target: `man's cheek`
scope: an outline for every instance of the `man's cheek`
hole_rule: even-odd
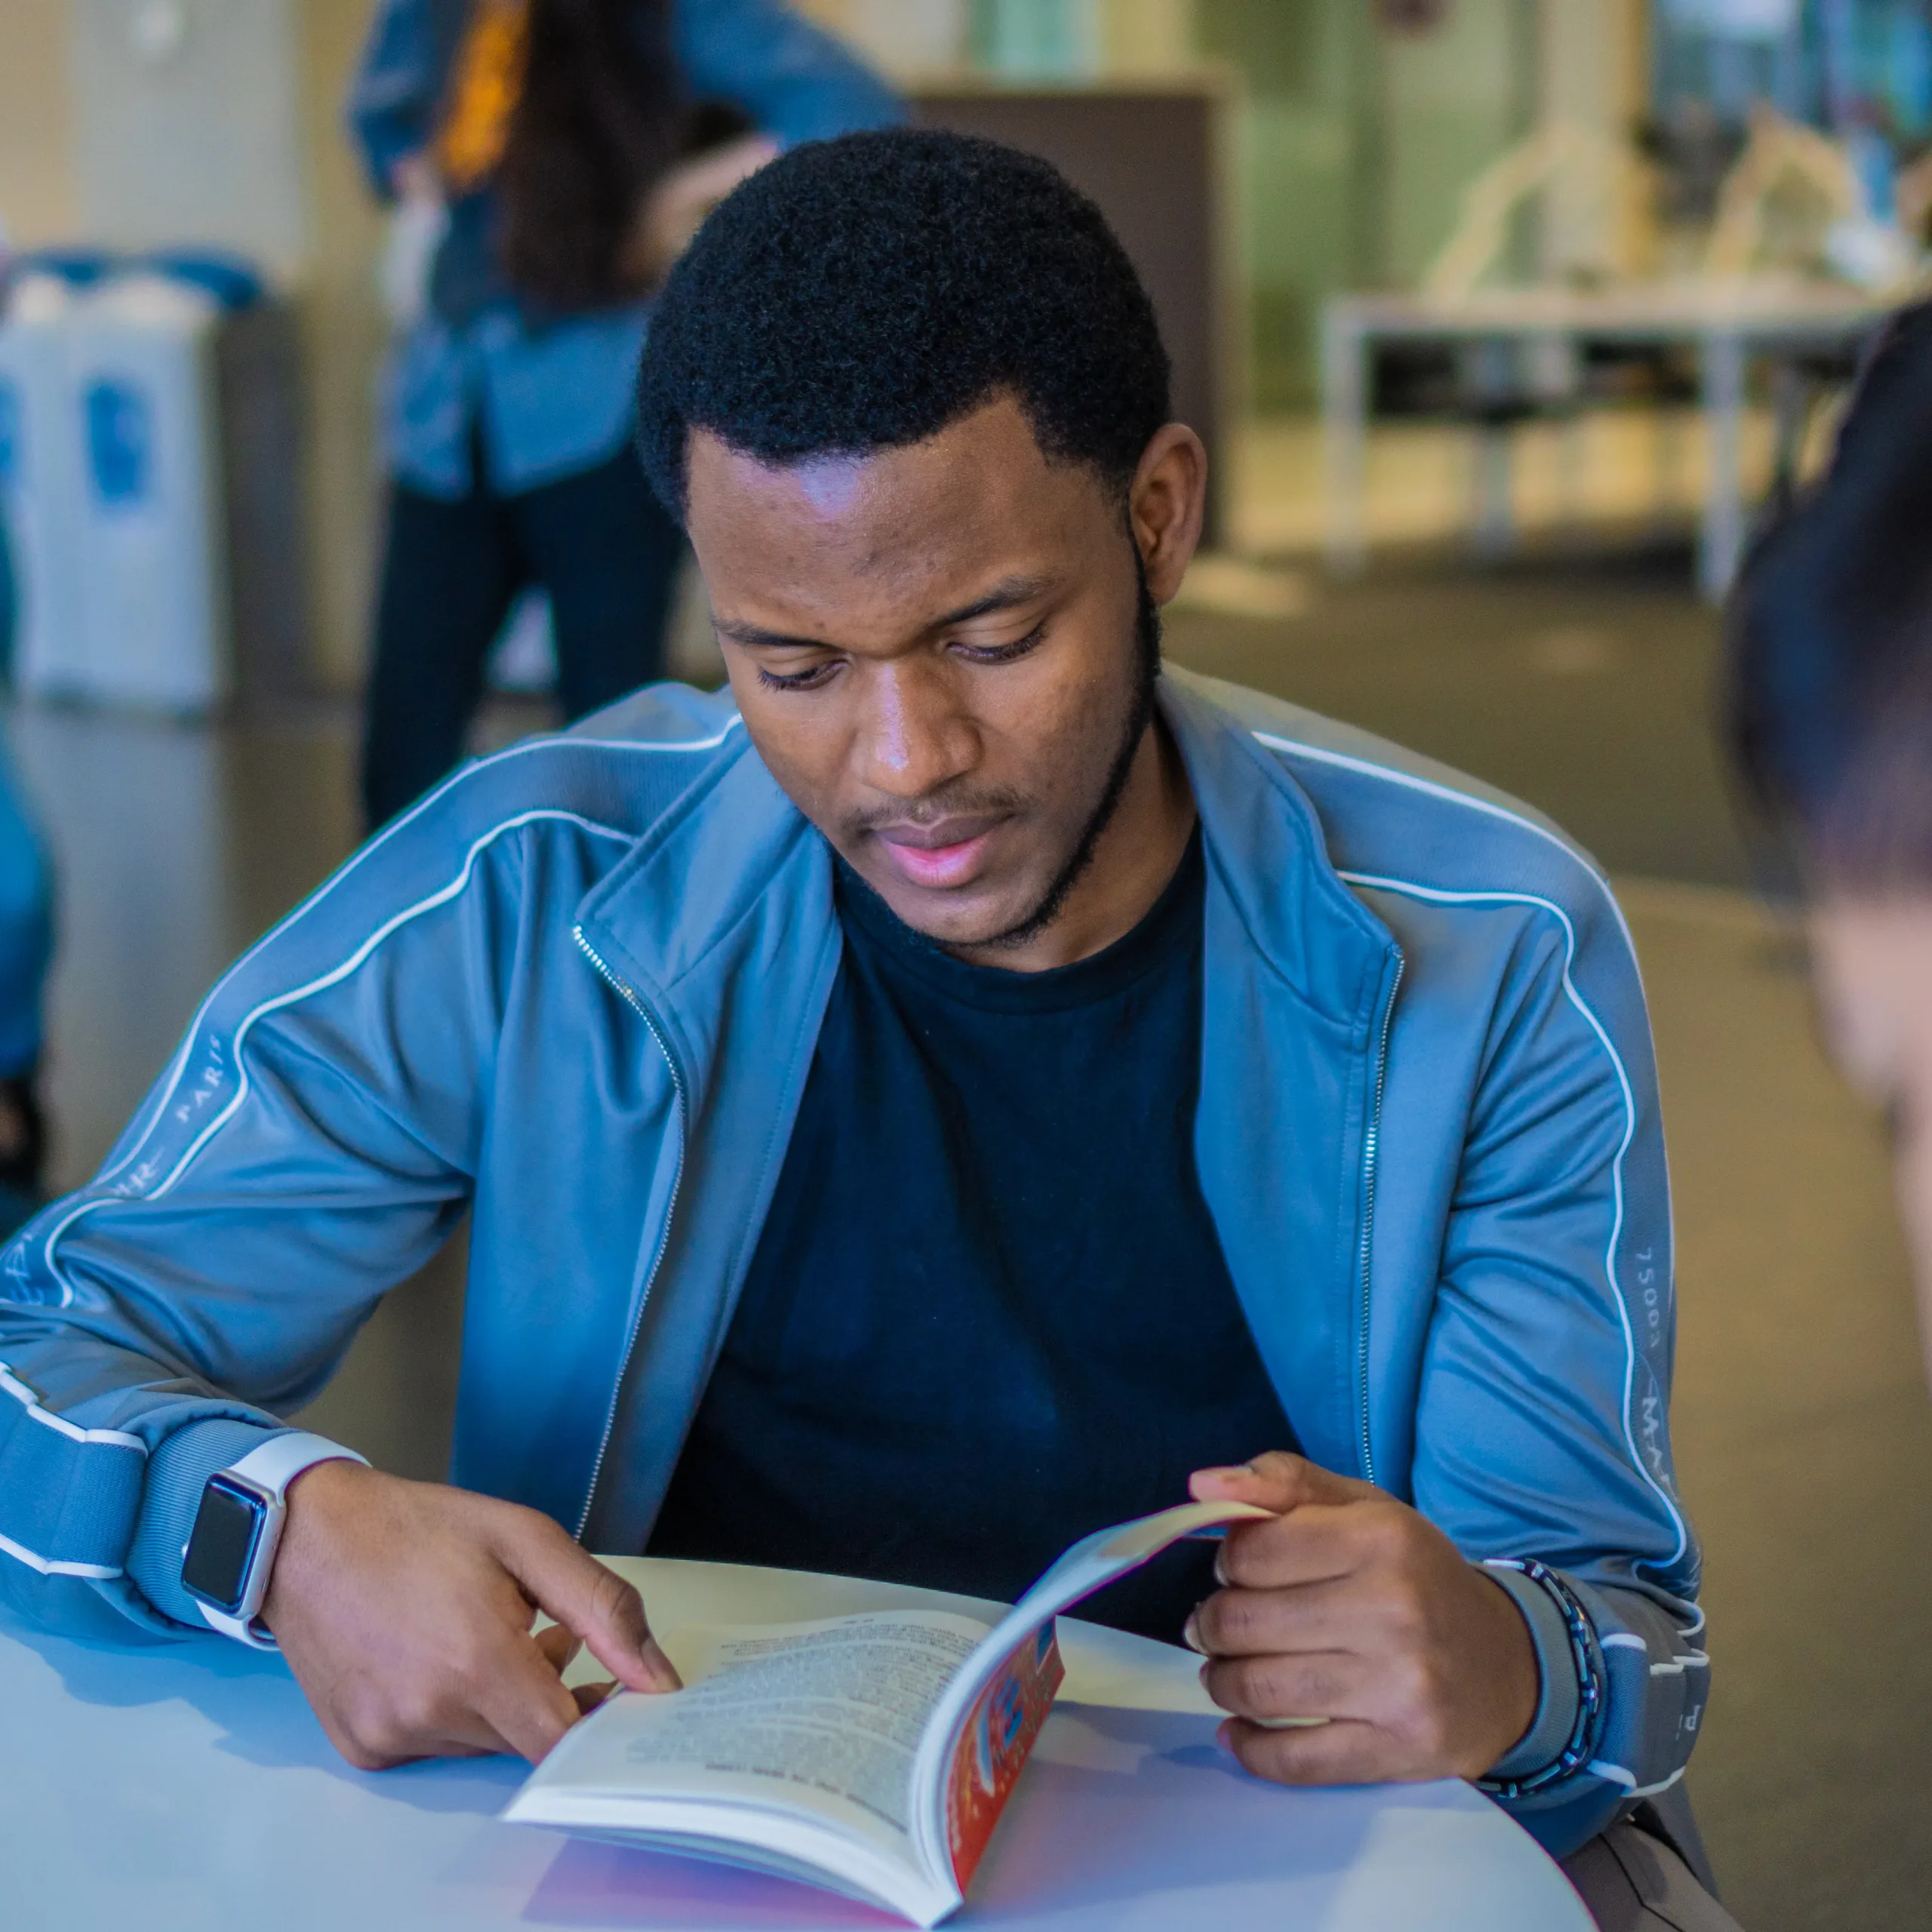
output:
[[[835,826],[841,790],[841,769],[838,743],[821,721],[801,715],[804,707],[798,698],[755,688],[747,694],[734,683],[734,692],[751,743],[776,782],[798,809],[830,835]]]
[[[992,715],[982,716],[982,736],[988,764],[999,768],[999,780],[1026,792],[1063,797],[1084,794],[1109,764],[1121,728],[1120,694],[1110,689],[1069,688],[1054,683],[1020,694]]]

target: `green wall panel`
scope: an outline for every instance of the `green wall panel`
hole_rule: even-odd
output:
[[[1534,63],[1534,0],[1455,0],[1447,26],[1417,41],[1392,41],[1376,30],[1368,0],[1198,0],[1201,51],[1239,69],[1245,92],[1238,138],[1244,249],[1251,282],[1251,397],[1262,411],[1305,406],[1314,393],[1319,305],[1339,289],[1411,282],[1450,232],[1462,189],[1527,123]]]

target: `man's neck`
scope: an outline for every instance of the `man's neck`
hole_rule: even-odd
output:
[[[1017,944],[947,949],[966,961],[1025,973],[1043,971],[1075,963],[1105,949],[1131,931],[1154,906],[1184,857],[1197,816],[1182,758],[1163,721],[1156,715],[1141,741],[1117,807],[1097,842],[1091,859],[1056,917],[1043,930]]]

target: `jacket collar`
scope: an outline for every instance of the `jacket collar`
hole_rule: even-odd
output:
[[[807,946],[829,938],[832,922],[829,846],[783,792],[742,731],[730,734],[726,748],[577,907],[577,927],[651,1008],[694,1109],[702,1105],[715,1036],[708,1016],[718,997],[718,979],[739,961],[731,939],[756,927],[788,928]]]
[[[1364,974],[1377,969],[1392,942],[1386,930],[1342,882],[1329,860],[1322,829],[1308,796],[1232,712],[1214,700],[1209,681],[1171,666],[1161,678],[1160,708],[1183,757],[1200,817],[1212,875],[1259,956],[1317,1015],[1351,1027],[1361,1020]],[[790,888],[830,916],[829,846],[777,785],[744,732],[731,734],[727,748],[579,906],[577,920],[607,957],[620,955],[638,992],[673,1014],[684,989],[768,892]],[[680,1071],[695,1079],[701,1069],[688,1059]]]
[[[1161,709],[1182,755],[1201,820],[1204,845],[1217,887],[1224,892],[1256,953],[1316,1014],[1349,1027],[1362,1020],[1364,975],[1377,971],[1393,942],[1386,929],[1343,884],[1331,863],[1321,827],[1308,795],[1232,713],[1214,700],[1209,681],[1173,667],[1161,678]]]

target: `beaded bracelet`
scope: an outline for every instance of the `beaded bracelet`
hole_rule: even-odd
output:
[[[1578,1712],[1571,1737],[1561,1754],[1544,1770],[1519,1779],[1479,1779],[1474,1781],[1477,1789],[1494,1797],[1513,1800],[1543,1790],[1571,1776],[1594,1758],[1604,1703],[1603,1681],[1595,1658],[1593,1626],[1581,1601],[1559,1574],[1535,1559],[1493,1559],[1484,1567],[1515,1570],[1541,1587],[1555,1603],[1564,1617],[1577,1681]]]

